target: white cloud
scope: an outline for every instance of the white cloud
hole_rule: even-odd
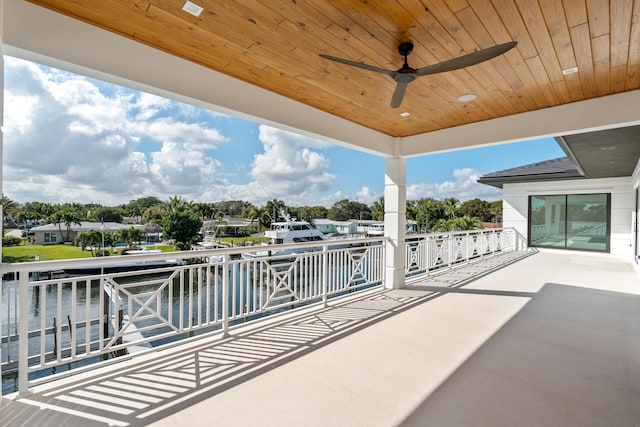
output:
[[[202,152],[196,149],[186,149],[182,145],[171,142],[165,142],[160,151],[152,153],[152,162],[150,166],[150,170],[156,189],[163,193],[172,192],[179,195],[185,195],[200,194],[202,185],[210,185],[216,182],[215,176],[217,171],[221,166],[217,160],[202,155]]]
[[[220,131],[207,124],[184,118],[179,105],[163,98],[119,88],[66,72],[42,67],[26,61],[5,56],[4,191],[13,199],[19,202],[38,200],[53,202],[96,202],[106,204],[118,204],[143,195],[153,194],[163,199],[176,194],[198,199],[205,187],[217,182],[215,175],[221,164],[208,153],[227,141]]]
[[[358,191],[355,196],[355,201],[369,205],[373,204],[375,201],[379,200],[382,195],[377,193],[369,188],[365,186]]]
[[[259,129],[259,139],[263,144],[264,152],[255,156],[250,174],[255,181],[253,185],[259,188],[271,198],[286,198],[289,203],[299,203],[303,200],[308,200],[330,188],[336,176],[328,172],[330,164],[329,160],[319,152],[311,150],[308,146],[317,147],[323,146],[315,140],[288,132],[261,125]]]
[[[480,174],[476,169],[468,168],[454,169],[453,174],[455,181],[446,181],[439,183],[420,183],[407,186],[407,200],[417,200],[423,198],[429,198],[442,199],[450,197],[454,197],[462,201],[478,198],[490,201],[501,198],[502,193],[499,189],[485,185],[477,183]]]

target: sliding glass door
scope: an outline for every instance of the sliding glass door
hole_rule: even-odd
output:
[[[609,252],[610,232],[610,194],[606,193],[593,194],[538,195],[529,197],[529,245],[533,246],[605,252]]]

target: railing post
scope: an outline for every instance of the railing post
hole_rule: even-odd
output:
[[[465,233],[464,246],[464,258],[465,262],[468,262],[470,258],[469,243],[471,239],[469,230]]]
[[[453,233],[449,233],[448,236],[448,259],[449,269],[451,269],[453,264],[452,260],[453,258]]]
[[[229,334],[229,311],[230,297],[229,293],[230,277],[230,267],[229,262],[230,256],[227,254],[223,254],[223,270],[222,277],[223,281],[222,298],[222,323],[223,337],[227,337]]]
[[[326,308],[328,305],[328,249],[328,245],[323,245],[322,262],[322,290],[323,306]]]
[[[497,252],[498,244],[498,235],[495,230],[496,229],[492,229],[491,233],[492,237],[492,242],[493,240],[492,247],[493,254],[494,256]]]
[[[19,357],[18,391],[20,396],[24,396],[29,394],[28,381],[28,338],[29,316],[29,309],[28,286],[29,274],[26,270],[19,273],[19,310],[18,323],[19,341],[18,345]]]

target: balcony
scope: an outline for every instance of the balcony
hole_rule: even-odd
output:
[[[546,425],[632,425],[638,421],[638,380],[640,376],[640,348],[631,338],[640,333],[640,301],[636,270],[630,262],[601,256],[553,252],[537,253],[518,250],[516,235],[501,231],[488,234],[424,236],[407,244],[407,287],[388,290],[380,276],[385,247],[372,238],[369,246],[332,248],[298,254],[292,265],[306,265],[302,259],[335,260],[349,260],[338,269],[365,273],[356,281],[351,274],[341,281],[324,269],[316,292],[291,279],[304,276],[302,270],[277,283],[293,291],[297,300],[278,305],[271,317],[238,303],[220,304],[217,318],[214,309],[197,311],[206,290],[189,295],[184,270],[214,268],[214,262],[173,267],[184,304],[180,315],[168,322],[176,328],[168,333],[187,339],[146,349],[151,329],[146,329],[132,297],[124,297],[132,287],[118,279],[120,273],[99,274],[98,283],[111,282],[123,311],[110,319],[111,333],[97,347],[85,344],[78,313],[68,329],[58,322],[55,358],[47,355],[51,339],[45,334],[44,354],[29,349],[30,376],[19,375],[18,385],[29,387],[18,400],[5,399],[0,412],[1,425],[149,425],[208,424],[223,425]],[[112,354],[118,351],[129,354],[64,372],[65,363],[79,363],[86,353]],[[232,301],[260,300],[258,294],[234,293],[234,286],[225,286]],[[223,263],[249,264],[257,260],[227,258],[222,250]],[[76,283],[75,306],[87,307],[78,290],[85,285]],[[138,317],[136,333],[127,334],[127,319]],[[211,275],[194,274],[196,286]],[[37,371],[55,369],[56,375],[38,376]],[[231,284],[236,276],[219,274],[220,279]],[[167,339],[166,325],[155,332]],[[53,279],[27,282],[30,287]],[[118,334],[118,317],[123,318]]]

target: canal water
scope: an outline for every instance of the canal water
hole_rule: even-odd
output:
[[[43,286],[30,286],[29,293],[29,353],[31,357],[40,355],[42,349],[50,355],[54,352],[59,340],[61,349],[69,348],[71,335],[75,330],[68,325],[75,323],[76,344],[79,353],[84,353],[86,343],[97,343],[100,338],[100,330],[105,328],[100,311],[100,286],[98,281],[76,280],[73,287],[71,283],[72,279],[68,282]],[[211,278],[198,288],[195,278],[191,281],[187,271],[181,285],[179,277],[175,277],[171,285],[165,286],[161,293],[153,298],[149,306],[176,327],[197,323],[198,318],[205,324],[207,310],[214,321],[214,313],[221,319],[222,307],[222,280]],[[5,370],[2,376],[2,389],[4,395],[18,390],[16,363],[18,359],[18,281],[4,281],[2,287],[0,343],[1,355]],[[238,264],[231,264],[229,274],[231,286],[229,293],[237,298],[229,298],[228,309],[230,313],[250,313],[232,323],[244,322],[294,308],[293,304],[286,304],[275,310],[252,314],[260,308],[257,302],[266,300],[273,291],[255,280],[254,273]],[[138,275],[132,278],[118,277],[118,283],[123,284],[145,281],[146,285],[136,286],[129,290],[138,295],[151,295],[168,277],[168,273],[160,274]],[[94,357],[29,374],[31,379],[40,378],[51,374],[94,363],[118,355],[108,354]],[[134,323],[138,329],[153,327],[152,331],[145,331],[144,336],[148,338],[171,332],[172,328],[159,320],[157,315]],[[220,328],[219,323],[193,332],[176,334],[152,341],[151,345],[156,346],[183,339],[188,336],[211,332]],[[124,294],[120,293],[121,307],[127,307],[129,302]],[[108,318],[114,317],[115,304],[107,304],[109,308]],[[113,326],[110,320],[107,324],[109,337],[113,335]],[[209,274],[221,274],[219,269],[204,270]],[[55,326],[63,326],[60,334],[53,333]],[[132,301],[134,311],[141,306],[139,302]],[[42,340],[41,331],[43,327],[49,331]],[[296,308],[311,302],[297,303]],[[312,281],[319,279],[306,277]],[[204,295],[198,295],[207,292],[208,298]]]

